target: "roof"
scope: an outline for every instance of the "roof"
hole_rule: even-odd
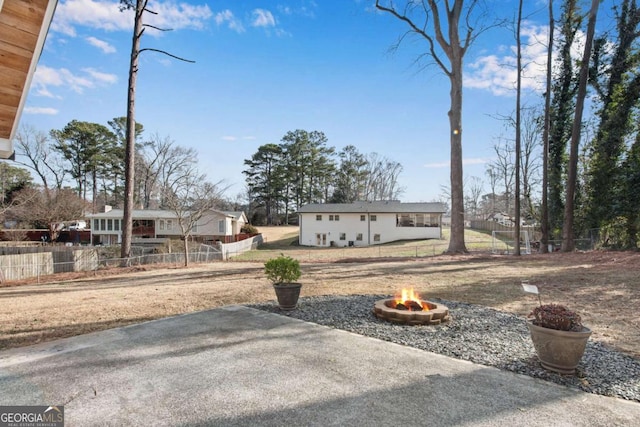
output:
[[[163,210],[133,210],[132,215],[134,219],[174,219],[177,217],[173,211]],[[123,209],[112,209],[111,211],[85,215],[88,218],[103,218],[107,219],[111,218],[116,219],[121,219],[124,217],[124,213]]]
[[[244,212],[242,211],[221,211],[225,214],[229,216],[232,216],[234,219],[240,221],[238,220],[244,219],[246,222],[246,216]]]
[[[310,204],[302,206],[297,213],[445,213],[447,210],[444,204],[436,202],[428,203],[403,203],[396,201],[380,201],[372,202],[363,201],[354,203],[320,204]]]
[[[139,209],[141,210],[133,210],[132,215],[133,219],[176,219],[176,215],[175,211],[167,210]],[[107,212],[95,213],[86,215],[87,218],[112,219],[121,219],[124,217],[124,213],[123,209],[112,209]],[[231,212],[224,212],[215,210],[211,210],[212,212],[227,216],[228,217],[234,217]],[[243,214],[241,211],[239,214]]]
[[[14,153],[13,140],[17,131],[19,121],[35,71],[58,0],[0,0],[0,73],[1,77],[0,82],[0,158],[5,159],[12,158]]]

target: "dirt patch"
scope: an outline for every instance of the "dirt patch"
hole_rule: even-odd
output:
[[[591,252],[584,253],[533,255],[519,257],[486,255],[454,256],[439,256],[426,258],[350,260],[352,262],[302,261],[302,296],[321,295],[372,294],[393,295],[402,287],[412,286],[425,299],[437,298],[478,304],[518,314],[524,318],[538,302],[534,295],[523,293],[520,283],[525,280],[540,287],[542,301],[566,304],[580,313],[585,324],[594,330],[593,338],[640,358],[640,315],[637,309],[640,305],[640,254],[624,252]],[[101,271],[95,276],[78,273],[41,279],[44,283],[25,282],[0,288],[0,348],[17,347],[168,316],[208,309],[225,305],[263,302],[275,300],[273,289],[264,277],[262,262],[232,262],[215,263],[188,268],[169,266],[162,268],[147,267],[127,271],[117,270]]]

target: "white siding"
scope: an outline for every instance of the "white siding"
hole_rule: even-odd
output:
[[[326,234],[326,246],[348,246],[350,241],[355,246],[365,246],[401,240],[441,238],[441,227],[396,227],[396,214],[384,213],[371,214],[367,213],[344,213],[334,214],[302,213],[299,218],[300,224],[300,244],[304,246],[317,246],[317,234]],[[376,233],[380,236],[380,241],[373,241]],[[361,232],[363,239],[359,242],[356,237]],[[316,215],[322,215],[322,221],[316,221]],[[345,240],[340,240],[340,233],[345,233]],[[329,215],[334,215],[334,221],[329,221]],[[376,216],[376,221],[371,221],[372,214]],[[365,221],[360,220],[361,215],[365,215]],[[339,220],[335,222],[335,215],[339,215]]]

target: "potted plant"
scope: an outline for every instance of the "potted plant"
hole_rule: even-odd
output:
[[[271,282],[274,288],[279,305],[282,310],[292,310],[296,307],[300,292],[301,284],[296,282],[300,278],[301,274],[299,261],[282,254],[276,258],[273,258],[265,262],[265,273],[267,277]]]
[[[592,332],[589,328],[582,325],[580,315],[562,305],[552,304],[541,304],[530,313],[527,324],[529,328],[534,346],[542,366],[549,370],[564,374],[574,374],[577,366],[584,353],[588,339]]]

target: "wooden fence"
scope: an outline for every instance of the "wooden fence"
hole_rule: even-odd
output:
[[[98,266],[98,255],[96,249],[80,249],[60,248],[58,249],[41,247],[39,248],[25,248],[31,250],[7,255],[0,256],[0,281],[7,281],[20,280],[28,278],[65,272],[84,271],[90,271],[95,270]],[[32,250],[34,249],[40,249],[39,253]]]

